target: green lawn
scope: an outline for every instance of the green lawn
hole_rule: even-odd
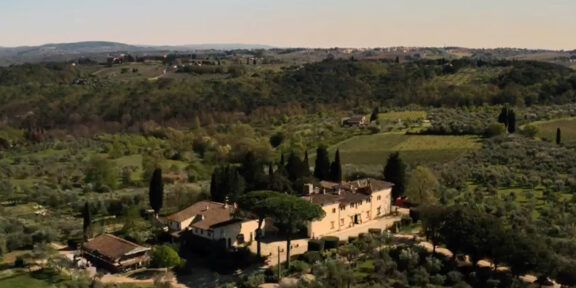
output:
[[[551,141],[555,141],[556,137],[556,132],[557,128],[561,128],[562,142],[568,144],[576,144],[576,118],[570,118],[566,119],[560,119],[542,122],[535,123],[535,125],[539,127],[540,131],[538,137],[545,138]]]
[[[51,288],[56,287],[60,284],[65,281],[65,280],[58,276],[55,276],[51,274],[39,272],[32,273],[27,273],[23,275],[3,280],[0,280],[0,287],[5,288]]]
[[[381,133],[381,134],[357,136],[330,147],[329,151],[332,156],[336,149],[340,149],[344,172],[363,171],[369,173],[379,173],[390,154],[396,151],[400,152],[401,157],[408,163],[412,165],[448,162],[457,158],[466,152],[480,147],[479,139],[472,136],[448,136],[426,135],[407,135],[400,133]]]

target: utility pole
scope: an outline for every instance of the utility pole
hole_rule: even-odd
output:
[[[278,279],[280,282],[281,278],[281,265],[280,256],[281,258],[280,246],[277,247],[278,257],[278,275],[279,279]]]

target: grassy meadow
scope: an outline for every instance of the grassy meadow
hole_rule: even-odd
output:
[[[551,141],[555,141],[556,137],[556,132],[557,128],[561,128],[562,142],[566,144],[576,144],[576,118],[570,118],[568,119],[562,119],[547,121],[534,124],[538,126],[540,131],[538,136],[544,139],[544,138]]]

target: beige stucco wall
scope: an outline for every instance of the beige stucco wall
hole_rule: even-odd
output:
[[[308,236],[312,238],[318,237],[325,234],[339,230],[339,216],[340,214],[339,203],[327,205],[322,207],[325,213],[325,217],[322,220],[309,222],[308,229]],[[331,223],[335,223],[334,224],[333,228]]]
[[[373,192],[371,197],[372,207],[371,209],[373,217],[379,217],[389,215],[391,211],[391,188]],[[380,197],[380,200],[377,199]],[[380,211],[377,209],[380,208]]]
[[[341,207],[339,203],[326,205],[322,207],[325,212],[326,216],[322,219],[318,221],[313,221],[308,224],[308,236],[312,238],[318,238],[330,233],[354,227],[356,225],[365,223],[379,217],[389,215],[391,211],[391,189],[383,189],[385,190],[376,191],[372,193],[370,201],[363,201],[359,203],[348,204]]]

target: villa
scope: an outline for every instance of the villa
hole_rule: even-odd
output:
[[[389,182],[373,179],[364,179],[354,181],[338,183],[325,181],[321,181],[319,187],[315,187],[311,184],[305,184],[306,194],[303,198],[322,207],[326,215],[323,219],[310,222],[308,226],[308,236],[311,238],[317,238],[332,233],[343,230],[348,229],[360,224],[364,224],[375,219],[389,215],[391,212],[391,191],[393,184]]]
[[[210,240],[225,242],[224,243],[225,248],[230,249],[254,240],[258,224],[257,219],[246,219],[235,216],[237,209],[236,205],[232,204],[209,201],[200,201],[179,212],[167,216],[165,220],[167,225],[173,236],[178,237],[183,233],[189,233],[194,236]]]

